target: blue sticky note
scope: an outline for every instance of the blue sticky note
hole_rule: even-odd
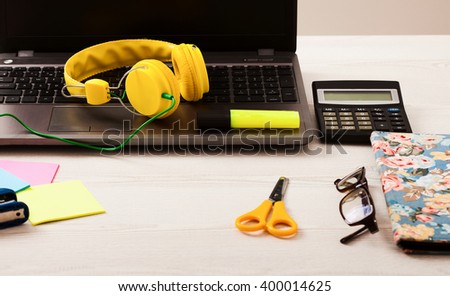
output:
[[[0,168],[0,188],[8,188],[13,190],[16,192],[20,191],[29,187],[31,185],[12,174]]]

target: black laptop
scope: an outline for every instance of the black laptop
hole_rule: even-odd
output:
[[[296,52],[297,0],[190,0],[154,1],[130,0],[126,1],[108,0],[85,1],[81,0],[69,4],[54,0],[33,1],[29,0],[0,0],[0,114],[13,114],[34,130],[86,143],[105,146],[118,144],[148,118],[130,113],[116,102],[101,106],[89,106],[82,98],[64,98],[60,92],[64,84],[63,75],[64,63],[71,54],[91,45],[112,40],[135,38],[157,39],[177,43],[193,43],[200,47],[204,55],[210,82],[210,91],[199,101],[194,103],[182,101],[174,114],[166,118],[154,121],[130,141],[129,145],[197,145],[303,145],[309,142],[313,127],[309,112]],[[200,128],[197,122],[197,114],[231,109],[272,110],[294,110],[300,113],[300,129],[246,129]],[[31,134],[11,117],[0,117],[0,145],[59,145],[64,143],[56,140],[38,137]],[[99,75],[114,85],[127,69],[121,69]]]

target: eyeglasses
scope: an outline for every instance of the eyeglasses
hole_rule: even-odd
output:
[[[373,201],[369,192],[367,180],[365,177],[365,168],[363,166],[342,179],[338,179],[333,183],[336,185],[336,189],[340,192],[349,192],[342,199],[340,202],[340,213],[346,223],[350,226],[364,225],[364,227],[349,235],[341,239],[340,242],[344,244],[355,238],[366,231],[369,230],[372,234],[379,231],[375,215],[375,209]]]

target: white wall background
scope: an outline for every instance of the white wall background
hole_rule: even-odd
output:
[[[299,0],[298,5],[298,35],[391,35],[450,34],[450,0]]]

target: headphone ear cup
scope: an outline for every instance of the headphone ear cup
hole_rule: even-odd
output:
[[[172,61],[176,78],[179,84],[181,94],[186,101],[196,101],[202,98],[204,93],[209,92],[209,81],[205,63],[200,49],[194,45],[188,44],[182,44],[175,46],[172,52]]]
[[[161,97],[163,93],[171,94],[175,99],[175,106],[165,114],[158,118],[163,118],[172,114],[178,107],[180,100],[180,91],[173,73],[165,64],[158,60],[142,60],[133,66],[127,77],[125,85],[128,98],[131,104],[135,109],[138,112],[149,117],[153,116],[165,110],[171,105],[171,101]]]

